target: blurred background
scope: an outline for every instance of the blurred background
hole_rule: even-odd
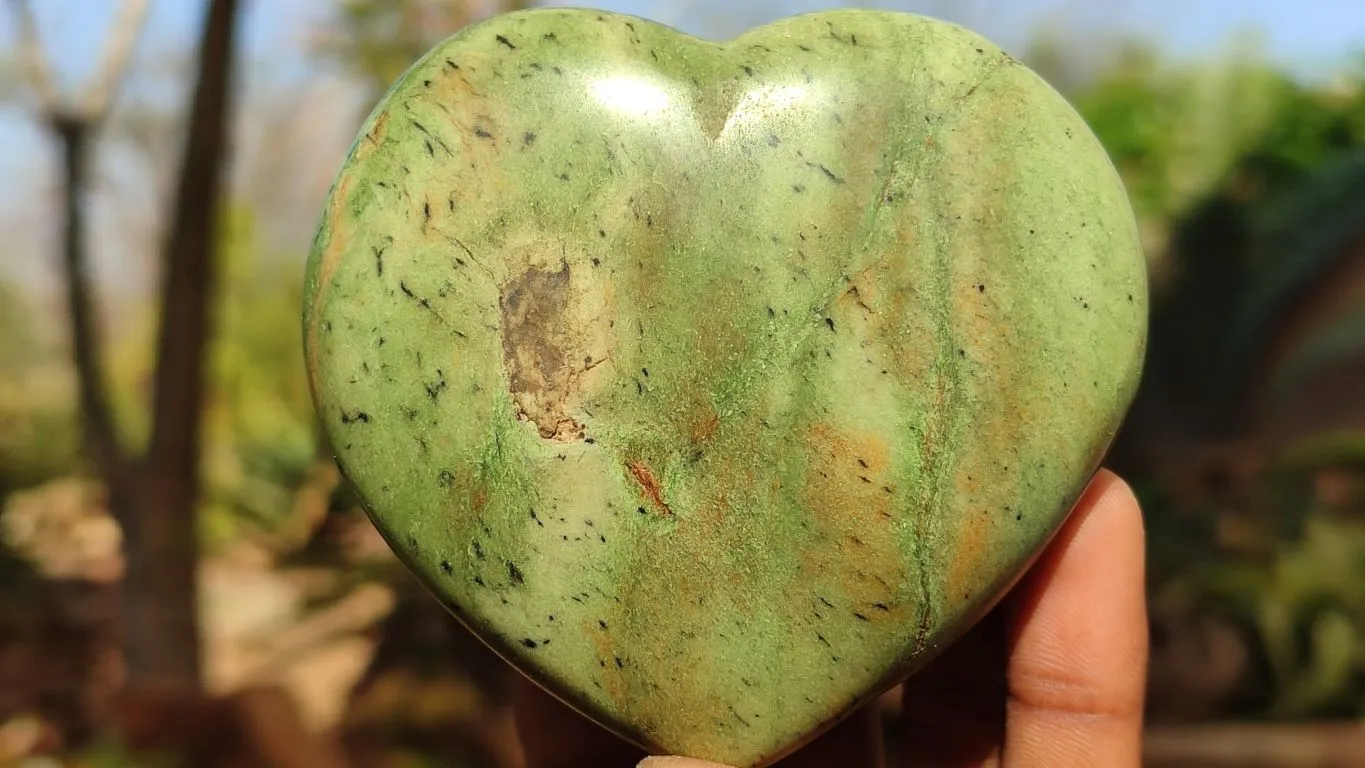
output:
[[[519,765],[501,667],[406,576],[356,507],[318,441],[302,369],[299,318],[302,266],[328,185],[362,119],[387,84],[428,47],[471,20],[515,6],[506,0],[10,0],[0,15],[0,675],[0,766],[154,766],[314,768]],[[979,30],[1041,73],[1082,110],[1127,180],[1147,248],[1154,300],[1147,378],[1109,464],[1133,482],[1148,514],[1153,648],[1147,757],[1150,766],[1365,766],[1365,9],[1340,0],[967,0],[878,4],[948,18]],[[781,16],[840,3],[790,0],[605,0],[596,4],[718,38]]]

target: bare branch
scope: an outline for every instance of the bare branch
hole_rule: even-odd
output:
[[[38,97],[41,111],[48,118],[54,118],[62,112],[62,106],[46,58],[43,52],[41,41],[31,9],[25,0],[9,0],[14,18],[21,54],[31,85]]]
[[[87,153],[90,134],[89,125],[82,118],[57,114],[51,118],[63,152],[65,225],[63,229],[63,267],[71,329],[71,343],[83,429],[96,467],[107,482],[114,483],[127,469],[127,458],[121,451],[107,394],[108,390],[105,382],[85,245],[85,224],[81,196],[86,191]]]
[[[105,116],[115,92],[127,69],[133,47],[143,26],[149,6],[148,0],[126,0],[120,6],[119,13],[114,22],[95,80],[87,94],[84,115],[89,119],[98,120]]]

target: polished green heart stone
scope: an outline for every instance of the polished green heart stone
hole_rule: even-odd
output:
[[[310,260],[305,315],[307,365],[319,414],[340,465],[380,530],[410,569],[481,637],[522,670],[591,717],[649,749],[749,766],[771,762],[920,665],[979,617],[1015,579],[1065,517],[1097,466],[1134,393],[1144,352],[1147,298],[1144,263],[1124,188],[1099,144],[1069,104],[1020,63],[967,30],[917,16],[856,10],[797,16],[715,45],[633,17],[577,10],[529,10],[474,25],[430,52],[396,83],[367,121],[335,183]]]

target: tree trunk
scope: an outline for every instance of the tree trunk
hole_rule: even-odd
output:
[[[118,503],[128,503],[125,552],[124,607],[125,655],[129,688],[198,690],[202,680],[197,581],[198,549],[196,511],[200,488],[201,422],[205,385],[204,369],[213,291],[213,262],[227,128],[237,0],[212,0],[204,23],[196,83],[169,233],[163,254],[159,330],[152,410],[152,431],[147,455],[132,474],[134,487]]]

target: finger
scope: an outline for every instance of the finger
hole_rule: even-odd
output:
[[[662,757],[650,757],[639,763],[638,768],[731,768],[721,764],[681,757],[664,756]]]
[[[1130,488],[1113,474],[1102,470],[1033,571],[1027,576],[1011,604],[1013,612],[1004,764],[1021,768],[1060,768],[1101,765],[1114,768],[1135,768],[1140,765],[1141,726],[1148,642],[1144,585],[1144,535],[1140,511]]]
[[[546,692],[528,679],[518,673],[512,683],[512,694],[518,734],[523,748],[527,768],[629,768],[636,765],[646,754],[642,751],[593,722]]]

